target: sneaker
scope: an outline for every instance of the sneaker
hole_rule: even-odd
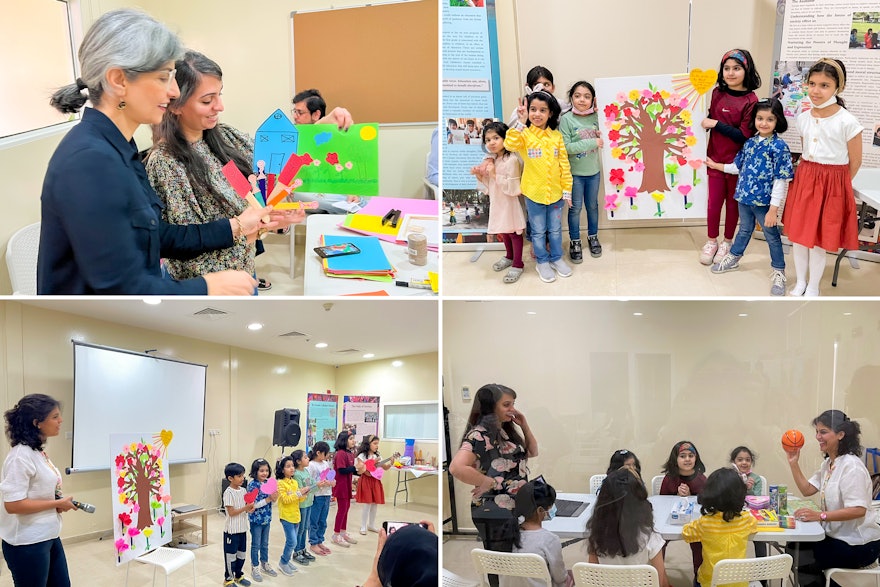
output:
[[[710,239],[702,247],[699,259],[701,264],[706,265],[710,265],[714,262],[714,257],[718,249],[718,244],[716,240]]]
[[[235,585],[238,585],[242,587],[249,587],[251,586],[251,582],[242,575],[242,576],[239,577],[235,579]]]
[[[598,235],[588,236],[588,241],[590,253],[593,258],[601,257],[602,253],[602,247],[598,239]]]
[[[785,292],[786,278],[783,270],[773,270],[771,277],[771,283],[770,296],[784,296]]]
[[[362,535],[366,535],[367,533],[367,529],[362,527],[359,531],[360,534]]]
[[[262,582],[263,579],[260,567],[258,566],[254,566],[253,565],[251,574],[254,581],[257,582]]]
[[[316,557],[311,554],[308,550],[304,549],[299,553],[303,556],[307,559],[307,560],[312,561],[316,560]]]
[[[711,266],[710,271],[717,274],[728,272],[739,268],[738,262],[741,257],[728,253],[722,259]]]
[[[324,551],[326,549],[319,544],[315,544],[310,547],[311,551],[321,556],[325,556],[329,553]]]
[[[513,264],[513,260],[503,257],[501,259],[494,263],[492,267],[494,271],[499,272],[509,267]]]
[[[309,561],[302,553],[301,551],[294,556],[292,560],[293,560],[297,563],[303,566],[307,566],[309,565]]]
[[[351,537],[347,532],[343,532],[341,535],[344,541],[348,542],[350,544],[356,544],[359,542],[358,541]]]
[[[570,258],[573,263],[578,264],[582,263],[583,259],[581,239],[575,239],[570,242],[570,247],[569,254]]]
[[[538,273],[541,280],[546,283],[550,283],[556,280],[556,275],[551,266],[549,262],[536,264],[536,269]]]
[[[267,291],[272,289],[272,283],[267,280],[263,278],[258,278],[258,291]]]
[[[551,261],[549,264],[552,269],[557,273],[559,277],[565,278],[572,275],[572,270],[561,258],[556,261]]]
[[[350,545],[343,537],[343,536],[339,534],[334,534],[330,541],[340,547],[348,548]]]
[[[279,569],[281,573],[287,576],[292,576],[298,571],[292,564],[288,563],[279,563]]]
[[[262,572],[269,576],[273,577],[277,577],[277,572],[272,568],[269,562],[264,562],[260,565]]]
[[[729,254],[732,243],[725,240],[719,244],[716,254],[713,259],[713,263],[719,263],[723,258]]]

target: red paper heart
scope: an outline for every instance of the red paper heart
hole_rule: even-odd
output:
[[[244,497],[245,504],[251,504],[255,502],[259,491],[258,487],[246,493]]]
[[[677,159],[680,166],[683,166],[687,164],[687,159],[683,157],[679,156],[677,156]]]
[[[376,466],[375,461],[371,459],[372,460],[369,460],[365,461],[365,467],[367,471],[372,472],[376,470]]]

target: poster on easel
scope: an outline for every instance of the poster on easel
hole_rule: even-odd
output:
[[[338,395],[329,394],[329,389],[327,394],[307,394],[307,418],[306,441],[306,451],[311,450],[317,442],[322,441],[327,442],[332,448],[337,436]]]
[[[482,148],[483,128],[486,121],[503,118],[501,103],[495,0],[441,0],[443,69],[442,74],[442,115],[440,136],[443,166],[442,184],[443,190],[441,222],[444,243],[487,243],[488,213],[488,197],[478,192],[476,178],[469,172],[486,157]]]
[[[171,498],[167,451],[173,437],[172,431],[163,430],[155,434],[135,433],[111,434],[110,439],[110,466],[112,491],[114,542],[117,567],[172,540]]]
[[[353,395],[344,395],[343,400],[343,412],[342,429],[351,433],[360,442],[365,435],[379,435],[378,427],[379,419],[379,396]]]

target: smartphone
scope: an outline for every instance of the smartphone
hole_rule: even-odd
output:
[[[384,521],[383,524],[383,528],[389,536],[395,532],[399,529],[409,525],[421,525],[423,528],[428,529],[428,526],[425,524],[413,522],[406,522]]]
[[[359,248],[352,243],[339,243],[341,244],[323,246],[314,248],[315,252],[322,258],[328,258],[353,254],[357,254],[361,252]]]

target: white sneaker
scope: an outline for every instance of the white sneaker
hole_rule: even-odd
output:
[[[773,269],[771,276],[771,288],[770,292],[771,296],[785,296],[786,277],[784,271]]]
[[[719,244],[715,256],[714,254],[713,263],[720,263],[722,259],[729,254],[732,243],[725,240]]]
[[[560,258],[559,260],[550,262],[549,265],[560,277],[564,278],[568,277],[572,275],[572,269]]]
[[[714,258],[718,248],[718,244],[716,240],[710,238],[703,246],[701,250],[699,259],[701,264],[706,265],[710,265],[714,262]]]
[[[350,536],[347,532],[344,532],[340,534],[344,541],[348,542],[350,544],[356,544],[359,542],[358,541]]]
[[[343,536],[339,534],[334,534],[331,539],[331,542],[340,547],[349,548],[349,543],[345,540]]]

